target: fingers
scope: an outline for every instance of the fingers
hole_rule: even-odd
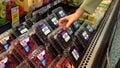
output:
[[[72,22],[72,21],[69,20],[64,28],[64,30],[66,30],[71,26]]]
[[[65,18],[61,18],[59,21],[59,26],[60,26],[64,23],[68,21],[67,18],[68,17],[63,17]]]

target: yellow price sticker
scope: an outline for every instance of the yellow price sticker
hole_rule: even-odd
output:
[[[12,19],[12,24],[14,24],[19,22],[19,10],[18,6],[16,7],[15,7],[11,9]]]

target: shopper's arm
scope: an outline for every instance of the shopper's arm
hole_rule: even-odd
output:
[[[79,18],[84,12],[93,13],[94,12],[96,8],[102,0],[85,0],[80,7],[80,8],[77,9],[76,12],[70,15],[60,19],[59,22],[60,27],[62,23],[67,23],[64,29],[65,29],[65,30],[69,28],[71,24]]]
[[[83,0],[85,1],[81,4],[80,8],[84,9],[85,11],[91,14],[94,12],[97,7],[101,2],[103,0]]]

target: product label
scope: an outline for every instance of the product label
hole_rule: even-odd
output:
[[[89,32],[93,33],[92,32],[94,31],[92,27],[89,25],[88,24],[86,28],[90,31]]]
[[[67,32],[71,35],[73,34],[73,32],[71,28],[68,28]]]
[[[0,61],[0,68],[7,68],[7,65],[8,57],[4,58],[4,59]]]
[[[85,30],[82,34],[82,35],[84,38],[84,39],[88,41],[89,40],[89,36]]]
[[[15,7],[11,9],[12,19],[12,23],[14,26],[14,24],[19,22],[19,7],[17,7],[19,6]]]
[[[78,22],[74,22],[73,25],[76,27],[74,28],[78,28],[80,25],[79,26]]]
[[[0,42],[4,47],[6,50],[9,48],[9,36],[7,36],[3,38],[0,40]]]
[[[58,21],[56,17],[52,18],[51,20],[55,26],[58,26]]]
[[[43,66],[46,66],[46,59],[45,50],[42,51],[42,52],[37,55],[37,57],[41,62]]]
[[[20,26],[18,29],[22,35],[23,34],[26,33],[28,30],[25,26]]]
[[[62,36],[66,43],[67,42],[70,40],[70,37],[66,31],[64,31],[63,33],[62,31]]]
[[[44,24],[42,24],[41,28],[45,35],[47,35],[51,32],[49,28]]]
[[[79,57],[80,57],[78,51],[75,49],[73,49],[72,54],[77,61]]]
[[[66,16],[65,15],[65,13],[61,10],[60,12],[59,10],[59,15],[62,17]]]
[[[29,49],[30,45],[29,47],[30,43],[29,40],[30,42],[30,40],[28,36],[26,36],[20,39],[20,43],[24,48],[26,52],[29,52],[30,48]]]

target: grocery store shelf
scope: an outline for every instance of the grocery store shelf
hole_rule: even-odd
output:
[[[113,0],[106,13],[101,22],[100,26],[99,26],[93,39],[86,52],[78,68],[101,68],[102,66],[101,67],[103,60],[103,59],[105,56],[107,49],[109,41],[109,39],[111,35],[113,28],[115,24],[116,23],[112,23],[115,22],[117,18],[116,17],[118,13],[119,9],[117,8],[119,5],[119,3],[120,1],[118,0],[115,1]]]

